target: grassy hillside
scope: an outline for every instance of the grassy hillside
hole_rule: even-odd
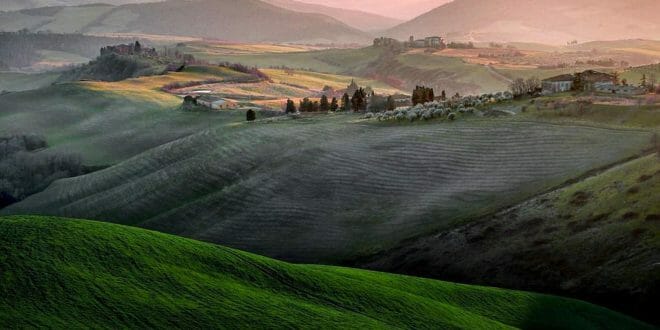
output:
[[[0,91],[22,91],[41,88],[49,85],[56,81],[60,75],[59,73],[47,73],[31,74],[8,72],[0,72]]]
[[[586,179],[532,199],[514,207],[447,232],[441,232],[412,241],[358,265],[383,270],[446,279],[458,279],[479,284],[557,293],[585,298],[644,318],[656,323],[660,322],[653,303],[660,292],[660,205],[657,200],[660,195],[660,158],[656,155],[650,155],[620,165],[603,172],[596,172]]]
[[[325,328],[507,328],[644,329],[650,326],[609,310],[579,301],[544,295],[454,284],[443,282],[333,267],[289,264],[221,247],[143,230],[79,220],[31,217],[0,218],[0,266],[3,270],[0,283],[0,324],[4,327],[101,327],[118,328],[225,327],[240,328],[251,327],[276,328],[308,327]]]
[[[31,132],[43,134],[55,150],[67,150],[81,153],[87,165],[102,165],[113,164],[157,146],[211,127],[220,127],[231,122],[244,120],[244,114],[239,112],[207,113],[188,113],[176,110],[182,101],[177,97],[160,91],[161,87],[170,83],[195,81],[232,79],[243,74],[228,70],[217,70],[211,73],[197,72],[185,72],[126,80],[118,82],[87,82],[53,85],[42,89],[8,94],[0,96],[0,132]]]
[[[378,59],[383,53],[382,49],[371,47],[356,49],[334,49],[307,51],[285,52],[236,52],[229,54],[223,50],[219,51],[212,45],[192,43],[179,48],[179,52],[192,54],[197,58],[209,61],[214,63],[225,62],[241,63],[245,65],[265,68],[286,66],[295,69],[308,69],[316,72],[342,74],[354,74]]]
[[[639,130],[623,130],[566,124],[550,124],[502,119],[473,119],[454,123],[386,124],[362,122],[357,115],[314,116],[300,120],[284,119],[260,123],[219,126],[150,150],[108,169],[82,177],[57,182],[44,192],[6,209],[5,213],[35,213],[81,217],[125,223],[219,243],[281,258],[310,261],[340,260],[388,248],[407,238],[454,225],[524,199],[592,169],[636,154],[649,142],[650,133]]]

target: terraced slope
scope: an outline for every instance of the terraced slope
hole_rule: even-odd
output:
[[[32,217],[0,218],[0,270],[0,325],[4,328],[27,327],[72,328],[255,328],[443,328],[626,329],[651,329],[649,325],[600,307],[575,300],[537,294],[455,284],[437,281],[325,266],[293,265],[222,247],[138,229],[80,220]]]
[[[134,225],[223,244],[270,256],[301,261],[336,261],[386,249],[407,238],[449,227],[520,201],[592,169],[636,154],[647,144],[650,134],[644,131],[611,129],[491,119],[476,119],[447,123],[384,125],[359,121],[359,116],[339,115],[228,126],[199,133],[153,149],[105,170],[81,177],[55,182],[49,189],[5,210],[5,214],[45,214],[97,219]]]

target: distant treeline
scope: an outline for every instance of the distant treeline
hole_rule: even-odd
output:
[[[101,47],[108,45],[131,41],[127,39],[117,38],[86,36],[82,34],[70,34],[48,33],[43,32],[35,33],[29,32],[26,30],[15,32],[0,32],[0,67],[10,68],[13,67],[18,68],[30,66],[40,59],[39,50],[46,50],[59,51],[76,54],[84,57],[93,58],[97,56]]]
[[[42,136],[27,134],[23,135],[16,135],[0,136],[0,208],[5,207],[43,190],[57,179],[81,175],[84,171],[80,156],[76,154],[45,152],[40,150],[47,147],[46,139]]]

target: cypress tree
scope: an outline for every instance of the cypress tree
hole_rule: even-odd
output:
[[[320,100],[319,110],[325,112],[329,111],[330,109],[330,105],[328,99],[329,98],[325,95],[322,95],[321,99]]]
[[[333,98],[330,105],[330,110],[334,112],[338,110],[339,108],[338,101],[336,97],[333,97]]]

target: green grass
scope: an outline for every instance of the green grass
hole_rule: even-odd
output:
[[[55,218],[17,216],[0,219],[0,270],[0,323],[1,327],[105,328],[362,328],[434,328],[635,329],[651,328],[646,324],[597,306],[574,300],[545,295],[466,285],[334,267],[289,264],[222,247],[142,230],[87,221]]]
[[[149,149],[212,127],[219,127],[230,123],[244,120],[244,114],[237,111],[231,111],[219,113],[188,113],[177,110],[182,101],[176,97],[156,90],[166,83],[179,80],[175,78],[160,78],[161,82],[154,82],[151,77],[114,83],[93,82],[55,85],[45,88],[0,96],[0,132],[32,132],[43,134],[47,139],[52,149],[76,152],[81,154],[85,163],[91,165],[106,165],[120,162]],[[184,80],[206,78],[195,75],[183,74]]]
[[[587,125],[597,125],[618,128],[639,128],[657,131],[660,126],[660,107],[657,105],[652,105],[646,104],[645,96],[637,97],[624,97],[620,100],[629,100],[633,105],[593,104],[586,107],[582,113],[579,112],[575,104],[576,98],[567,93],[551,96],[538,98],[535,103],[540,106],[538,109],[533,105],[526,104],[528,110],[526,114],[521,114],[520,119],[527,118],[531,118],[535,120],[549,120],[554,122],[569,123],[579,123]],[[557,101],[569,103],[566,107],[558,110],[553,109],[553,102]],[[604,95],[602,100],[607,101],[608,95]],[[598,98],[591,98],[598,101]]]
[[[0,91],[22,91],[36,89],[47,86],[55,82],[60,75],[59,73],[39,73],[31,74],[7,72],[0,72]]]
[[[409,68],[418,69],[406,75],[404,67],[401,77],[405,77],[409,81],[415,81],[415,76],[420,74],[417,70],[432,73],[438,77],[430,78],[428,82],[433,82],[433,79],[443,79],[448,81],[442,83],[447,84],[445,88],[440,87],[435,89],[445,89],[452,94],[457,91],[463,94],[476,94],[490,92],[504,91],[508,89],[508,82],[491,71],[485,66],[466,62],[462,59],[458,58],[439,56],[424,54],[405,54],[397,57],[397,61]]]
[[[213,62],[213,63],[226,62],[239,63],[250,66],[254,66],[262,68],[268,68],[274,66],[285,66],[296,69],[311,69],[317,72],[331,73],[336,74],[356,72],[361,69],[365,68],[368,64],[377,59],[383,50],[370,47],[358,49],[333,49],[317,51],[299,52],[277,53],[235,54],[230,55],[214,52],[212,45],[205,46],[202,44],[195,44],[182,47],[179,51],[192,54],[197,58]]]

